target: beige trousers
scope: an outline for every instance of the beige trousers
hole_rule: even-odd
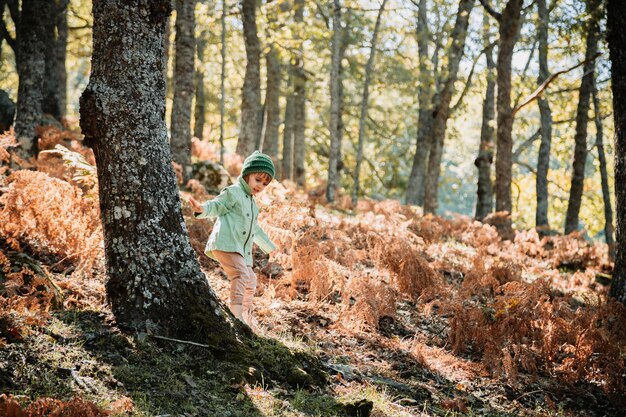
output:
[[[257,282],[257,278],[251,267],[247,266],[243,257],[240,253],[215,250],[211,252],[221,265],[230,281],[230,295],[229,306],[234,316],[250,325],[252,304]]]

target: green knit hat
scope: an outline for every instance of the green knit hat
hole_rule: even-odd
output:
[[[252,173],[266,173],[273,178],[275,177],[275,169],[274,164],[271,158],[267,155],[259,151],[255,151],[244,160],[241,173],[242,177]]]

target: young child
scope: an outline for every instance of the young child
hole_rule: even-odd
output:
[[[266,254],[275,249],[275,245],[257,223],[257,219],[259,211],[254,199],[274,178],[275,170],[272,160],[268,155],[256,151],[244,160],[241,173],[236,183],[223,189],[219,195],[201,205],[193,197],[188,200],[196,218],[218,217],[206,246],[205,253],[220,263],[230,281],[230,309],[234,316],[249,325],[252,323],[251,308],[258,278],[253,271],[252,244],[256,243]]]

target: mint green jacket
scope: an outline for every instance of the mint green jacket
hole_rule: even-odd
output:
[[[259,211],[249,186],[242,177],[238,177],[238,182],[223,189],[221,193],[213,199],[207,201],[202,205],[203,211],[194,215],[198,218],[218,217],[207,243],[204,254],[215,259],[211,251],[216,250],[227,252],[237,252],[244,257],[246,265],[252,266],[252,244],[255,243],[267,254],[276,248],[274,244],[263,230],[257,223],[257,219]]]

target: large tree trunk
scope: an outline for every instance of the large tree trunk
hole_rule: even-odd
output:
[[[66,60],[67,50],[67,37],[68,33],[67,20],[67,12],[68,0],[58,0],[53,2],[52,7],[52,16],[48,19],[45,27],[46,33],[45,68],[43,100],[42,105],[42,112],[49,114],[59,121],[65,116],[67,95],[66,91],[67,85]]]
[[[108,279],[106,287],[108,299],[119,324],[136,331],[210,342],[226,349],[232,348],[235,341],[225,313],[196,261],[182,216],[174,172],[171,168],[165,121],[165,81],[163,77],[165,22],[171,7],[168,0],[134,0],[130,6],[128,0],[94,0],[93,52],[90,81],[80,100],[81,128],[85,136],[85,143],[93,147],[97,165],[101,214],[105,235],[105,250]]]
[[[626,8],[621,0],[607,0],[607,38],[610,52],[612,79],[614,124],[615,124],[615,182],[616,216],[616,253],[613,277],[611,281],[610,295],[626,305],[626,187],[623,186],[626,182],[626,30]]]
[[[605,225],[604,229],[606,242],[608,247],[609,259],[614,261],[615,255],[614,227],[613,224],[613,212],[611,204],[610,189],[608,178],[608,174],[607,163],[603,143],[604,139],[603,137],[604,131],[602,122],[600,102],[597,93],[597,86],[594,78],[593,95],[593,102],[595,115],[596,137],[596,145],[598,156],[604,207],[605,221]]]
[[[496,212],[506,212],[510,215],[498,228],[501,236],[506,239],[513,239],[512,222],[510,216],[512,209],[511,189],[512,181],[512,130],[514,117],[511,102],[511,85],[513,49],[517,41],[521,25],[521,10],[524,0],[509,0],[504,9],[499,26],[499,46],[497,62],[497,133],[496,156],[496,179],[495,183],[496,203]]]
[[[366,64],[360,115],[356,163],[354,174],[354,186],[352,194],[352,204],[356,207],[360,191],[360,172],[363,155],[363,150],[365,138],[365,131],[368,108],[369,90],[376,51],[378,35],[380,27],[380,23],[387,0],[383,0],[379,9],[374,29],[370,43],[370,55]]]
[[[427,0],[420,0],[419,4],[417,25],[416,29],[418,49],[419,71],[418,100],[419,109],[418,118],[418,126],[415,152],[407,188],[406,199],[407,204],[423,204],[424,184],[426,173],[426,162],[429,156],[430,144],[427,139],[432,128],[432,102],[434,90],[432,81],[433,77],[433,70],[429,54],[429,36]]]
[[[272,41],[268,46],[268,50],[265,55],[267,80],[265,99],[266,125],[263,143],[263,151],[272,158],[276,166],[278,161],[278,145],[279,129],[281,120],[279,100],[281,92],[281,65],[276,43]],[[272,27],[275,26],[278,18],[277,13],[276,6],[272,5],[272,9],[268,14],[268,26]],[[268,32],[268,38],[271,39],[272,34]],[[271,1],[272,0],[268,0],[268,5]]]
[[[194,121],[194,136],[202,141],[204,133],[206,107],[206,101],[204,83],[204,79],[205,77],[203,64],[204,60],[204,53],[207,43],[206,32],[202,32],[197,42],[197,56],[199,65],[195,73],[195,98]]]
[[[46,23],[51,17],[51,3],[47,0],[23,0],[20,21],[17,27],[17,46],[16,59],[19,78],[18,95],[14,130],[20,146],[17,152],[20,157],[25,158],[38,155],[38,145],[35,136],[35,127],[40,121],[42,112],[43,88],[45,70],[46,30]]]
[[[487,74],[487,82],[483,104],[482,120],[479,153],[474,163],[478,169],[477,201],[475,215],[475,219],[482,220],[493,211],[493,190],[491,174],[494,152],[494,129],[492,125],[495,117],[495,63],[493,57],[493,46],[490,37],[490,27],[488,14],[485,10],[483,13],[483,42],[485,46],[485,51]]]
[[[569,200],[565,223],[565,235],[577,230],[579,226],[579,218],[585,175],[585,168],[587,156],[587,131],[589,116],[588,116],[595,75],[595,62],[593,58],[596,54],[598,49],[599,25],[599,15],[597,11],[600,7],[600,0],[587,0],[587,10],[590,15],[590,19],[587,26],[585,62],[583,69],[583,77],[579,91],[579,100],[577,109],[574,156]]]
[[[260,142],[261,133],[260,124],[261,107],[260,78],[260,46],[257,29],[256,20],[256,0],[242,0],[243,29],[247,61],[243,87],[241,113],[241,121],[240,132],[236,149],[237,153],[243,156],[247,156],[255,149],[255,145]]]
[[[433,146],[430,151],[428,162],[428,174],[425,181],[424,194],[424,213],[436,213],[438,202],[438,187],[447,123],[449,116],[450,106],[459,67],[463,54],[469,23],[469,19],[475,0],[460,0],[455,25],[451,37],[451,44],[448,54],[447,74],[440,94],[438,103],[434,111],[433,125],[430,133],[431,137],[430,142]]]
[[[549,199],[548,186],[548,176],[550,157],[552,125],[552,118],[550,106],[547,98],[541,96],[537,101],[540,113],[541,127],[540,126],[541,140],[538,155],[536,182],[537,203],[536,212],[536,227],[542,229],[549,229],[548,212]],[[538,84],[540,85],[547,80],[550,75],[548,64],[548,37],[550,17],[548,9],[546,5],[546,0],[537,0],[538,14],[538,20],[537,24],[538,30],[539,54],[539,69]]]
[[[331,45],[331,61],[330,84],[330,118],[329,122],[330,138],[329,166],[326,196],[328,202],[334,202],[336,190],[339,180],[339,175],[337,167],[340,155],[340,135],[339,131],[340,125],[340,83],[341,83],[339,71],[340,63],[342,30],[341,25],[341,6],[339,0],[333,0],[333,35]]]
[[[176,21],[175,25],[176,33],[175,41],[174,90],[171,119],[171,137],[170,141],[171,151],[173,161],[181,165],[183,169],[183,184],[189,179],[191,172],[191,110],[194,91],[195,38],[195,0],[176,0]]]
[[[302,27],[304,11],[304,0],[295,0],[295,21],[297,28],[298,51],[295,57],[293,70],[294,92],[293,100],[294,110],[293,135],[293,146],[294,164],[293,173],[295,182],[300,186],[305,186],[305,137],[306,115],[306,76],[304,68],[304,62],[301,31]]]

